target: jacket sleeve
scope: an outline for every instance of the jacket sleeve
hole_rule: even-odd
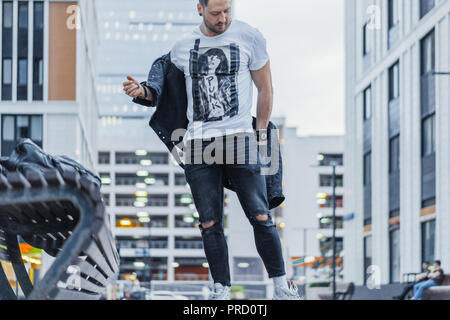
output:
[[[149,72],[148,77],[146,82],[141,82],[141,85],[143,85],[150,89],[153,97],[153,101],[149,101],[141,98],[135,98],[131,101],[138,104],[149,107],[157,107],[164,89],[164,82],[167,72],[170,61],[170,53],[157,59],[153,64]]]

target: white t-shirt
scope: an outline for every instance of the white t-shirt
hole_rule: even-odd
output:
[[[187,37],[176,42],[171,52],[171,60],[185,75],[188,100],[187,117],[189,121],[188,129],[184,137],[185,141],[193,139],[205,139],[243,132],[253,132],[251,110],[252,106],[253,86],[250,70],[258,70],[265,66],[269,59],[266,47],[266,40],[258,30],[239,20],[233,20],[227,31],[220,35],[211,37],[205,36],[198,27]]]

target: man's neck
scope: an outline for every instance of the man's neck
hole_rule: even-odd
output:
[[[220,35],[216,33],[211,31],[210,29],[206,27],[205,23],[203,22],[200,27],[200,29],[203,34],[208,37],[213,37],[218,35]]]

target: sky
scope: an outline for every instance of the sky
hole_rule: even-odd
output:
[[[344,91],[345,73],[344,64],[344,0],[234,0],[235,11],[234,18],[244,21],[259,29],[265,36],[271,61],[272,75],[275,95],[272,116],[285,116],[287,127],[297,127],[297,134],[301,136],[318,135],[341,135],[345,134]]]

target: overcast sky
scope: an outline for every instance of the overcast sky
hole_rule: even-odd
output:
[[[235,8],[235,18],[242,20],[259,29],[267,39],[268,49],[271,59],[272,72],[275,92],[273,112],[271,116],[285,116],[288,126],[294,126],[299,127],[297,133],[302,136],[311,135],[337,135],[345,133],[344,114],[344,0],[236,0],[234,4]]]

